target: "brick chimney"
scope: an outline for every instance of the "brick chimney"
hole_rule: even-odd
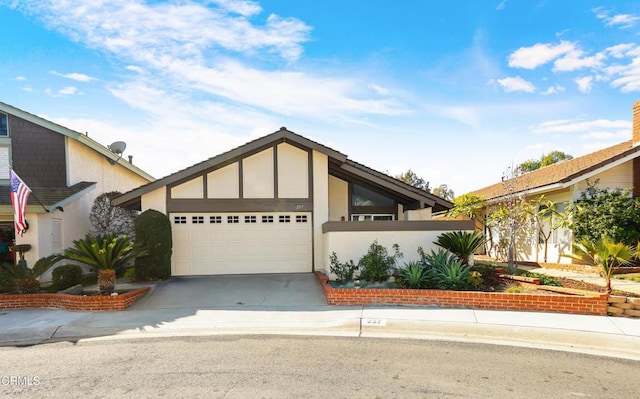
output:
[[[633,115],[632,130],[633,146],[640,145],[640,101],[636,101],[633,106]]]

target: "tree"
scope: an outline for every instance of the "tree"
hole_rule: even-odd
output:
[[[573,159],[573,156],[557,150],[554,150],[547,154],[543,154],[539,159],[531,159],[524,162],[519,165],[519,167],[523,173],[530,172],[541,168],[547,166],[551,165],[564,160],[568,160]]]
[[[407,171],[399,175],[395,176],[395,178],[405,183],[425,191],[430,192],[429,182],[418,176],[409,168]]]
[[[456,218],[463,216],[475,221],[475,227],[488,234],[486,253],[491,255],[491,247],[493,240],[492,230],[486,228],[487,226],[483,217],[483,211],[487,205],[485,200],[476,195],[470,194],[464,194],[457,197],[452,200],[454,206],[446,213],[446,217]]]
[[[165,279],[171,276],[172,236],[170,219],[161,212],[152,209],[148,209],[141,214],[136,220],[135,224],[137,243],[146,250],[147,255],[136,258],[135,265],[135,275],[137,279],[144,280]]]
[[[598,180],[593,184],[587,180],[587,188],[582,193],[579,200],[572,205],[573,219],[573,231],[576,241],[586,240],[595,243],[606,236],[615,242],[619,242],[629,245],[636,245],[640,238],[640,198],[633,198],[629,189],[625,190],[618,189],[610,190],[597,188]]]
[[[135,236],[134,222],[137,212],[111,205],[111,200],[122,193],[115,191],[101,194],[94,201],[90,214],[90,221],[96,235],[111,235],[115,236],[122,235],[127,235],[132,241]]]
[[[539,237],[543,240],[544,248],[544,262],[547,262],[548,258],[548,244],[554,232],[561,228],[567,228],[571,225],[572,215],[572,210],[569,206],[565,212],[559,212],[557,209],[557,204],[550,200],[544,198],[544,194],[534,201],[532,209],[539,235]]]
[[[449,201],[453,200],[455,196],[453,190],[449,188],[446,184],[441,184],[441,185],[433,189],[433,194],[438,196]]]

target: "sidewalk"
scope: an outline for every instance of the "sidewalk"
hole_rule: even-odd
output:
[[[559,350],[640,360],[640,320],[625,318],[547,313],[413,307],[333,307],[327,306],[305,307],[278,307],[257,306],[253,307],[199,308],[181,308],[95,313],[40,309],[10,310],[0,311],[0,346],[18,346],[63,341],[152,338],[184,336],[266,334],[304,335],[425,339],[434,340],[485,343]]]
[[[597,285],[604,287],[606,286],[606,280],[602,277],[596,275],[584,274],[576,272],[556,269],[536,268],[526,268],[531,272],[542,274],[554,277],[562,277]],[[640,295],[640,282],[633,281],[615,278],[611,278],[612,289]]]

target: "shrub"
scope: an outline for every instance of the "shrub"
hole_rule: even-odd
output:
[[[464,290],[470,288],[469,278],[471,271],[470,266],[464,264],[459,259],[440,266],[436,271],[437,286],[439,289],[452,290]]]
[[[367,254],[360,258],[358,265],[362,271],[361,274],[361,279],[374,282],[379,282],[386,281],[390,276],[397,262],[397,260],[402,258],[403,256],[397,244],[392,245],[393,255],[390,255],[385,247],[379,244],[376,239],[370,246]]]
[[[0,285],[5,292],[16,291],[19,293],[33,293],[40,290],[40,286],[39,277],[55,263],[59,260],[59,256],[54,255],[42,258],[37,261],[33,268],[28,267],[26,262],[23,258],[16,264],[0,264]]]
[[[122,235],[126,235],[133,240],[135,234],[134,229],[135,211],[130,210],[111,205],[111,200],[122,193],[116,191],[105,193],[98,196],[94,201],[90,214],[90,222],[93,228],[95,234],[109,234],[113,236]]]
[[[171,224],[169,218],[161,212],[149,209],[138,216],[135,222],[136,236],[137,243],[146,250],[147,254],[136,259],[135,266],[136,278],[142,280],[167,279],[171,274],[172,237],[171,228]]]
[[[77,265],[63,265],[55,268],[52,273],[52,284],[51,291],[59,291],[64,290],[68,288],[82,283],[82,270],[81,266]]]
[[[329,258],[330,262],[330,271],[337,276],[337,282],[344,282],[352,280],[354,272],[357,270],[358,266],[354,264],[352,260],[348,262],[344,263],[340,263],[336,253],[333,251]]]
[[[483,278],[481,273],[477,271],[471,271],[467,279],[467,282],[471,285],[477,290],[483,282]]]
[[[416,262],[405,263],[404,267],[401,271],[399,281],[402,286],[406,288],[418,289],[430,287],[432,278],[429,268],[428,270],[422,263]]]
[[[506,293],[522,293],[524,290],[522,286],[516,285],[509,285],[505,290]]]
[[[448,250],[457,256],[465,264],[469,264],[470,257],[480,248],[485,244],[486,238],[481,234],[477,232],[469,232],[457,231],[455,232],[447,232],[439,235],[434,243],[435,244],[443,248]]]

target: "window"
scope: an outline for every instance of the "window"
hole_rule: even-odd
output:
[[[209,223],[212,224],[221,224],[222,222],[222,217],[220,216],[210,216],[209,219]]]
[[[8,116],[4,113],[0,113],[0,136],[8,136],[9,132],[8,120]]]
[[[244,223],[256,223],[256,216],[245,216],[244,219]]]
[[[227,223],[230,224],[234,224],[239,223],[239,216],[228,216],[227,219]]]
[[[174,216],[174,224],[185,224],[187,223],[187,219],[186,216]]]
[[[274,217],[272,216],[262,216],[262,223],[274,223]]]
[[[354,214],[350,217],[352,221],[390,221],[394,220],[394,215],[390,214]]]
[[[307,220],[307,215],[296,215],[296,223],[307,223],[308,219]]]
[[[204,224],[204,217],[202,216],[192,216],[192,224]]]
[[[395,205],[394,200],[357,184],[353,184],[352,205],[355,206],[367,206],[390,207]]]
[[[279,218],[279,223],[290,223],[290,216],[288,215],[280,215]]]

